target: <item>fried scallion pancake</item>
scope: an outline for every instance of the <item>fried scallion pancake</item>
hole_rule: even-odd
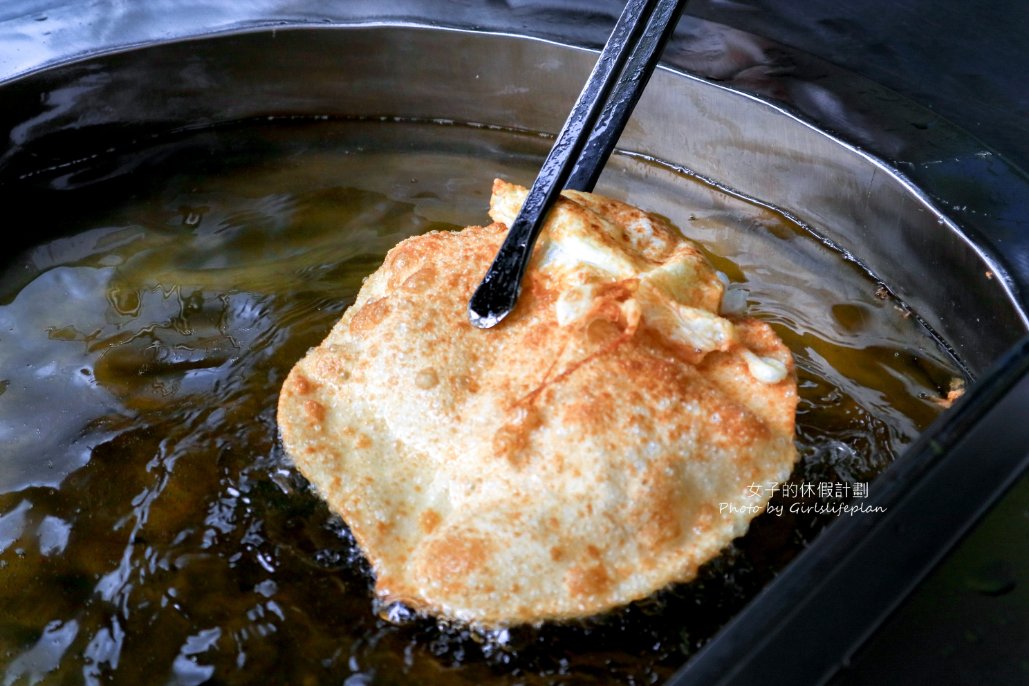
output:
[[[718,314],[724,286],[700,250],[666,222],[622,202],[568,190],[552,211],[538,242],[517,308],[495,328],[484,332],[469,325],[467,305],[526,195],[526,189],[497,180],[491,202],[492,225],[411,237],[393,248],[326,339],[295,366],[282,388],[277,413],[284,445],[297,466],[348,525],[373,566],[378,596],[448,619],[495,626],[588,616],[646,596],[673,582],[689,581],[764,509],[769,491],[752,485],[784,481],[794,465],[795,374],[791,354],[766,323]]]

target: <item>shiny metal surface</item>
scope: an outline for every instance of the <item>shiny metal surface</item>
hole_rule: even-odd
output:
[[[0,130],[8,141],[0,157],[0,197],[16,199],[35,169],[64,164],[160,131],[270,114],[348,114],[451,118],[555,131],[592,63],[594,53],[549,42],[464,30],[471,26],[496,32],[525,33],[582,46],[596,46],[598,29],[608,17],[602,10],[578,22],[572,10],[552,11],[542,3],[512,3],[498,11],[473,2],[451,3],[444,22],[422,2],[352,3],[331,11],[303,9],[313,3],[253,2],[234,7],[212,2],[68,5],[46,11],[46,19],[33,23],[13,13],[33,3],[16,2],[0,13]],[[668,54],[668,64],[776,101],[774,106],[716,84],[664,70],[658,73],[621,145],[683,166],[789,211],[875,272],[955,347],[971,370],[979,373],[1024,331],[1029,275],[1025,175],[1003,158],[939,116],[880,87],[753,35],[691,16],[681,25]],[[223,36],[65,65],[48,73],[31,73],[39,67],[144,42],[253,28],[254,34]],[[410,24],[385,41],[380,24]],[[806,120],[837,132],[842,139],[831,138]],[[174,10],[181,23],[161,23]],[[420,23],[450,27],[438,30],[410,25]],[[676,134],[689,123],[689,136]]]
[[[4,192],[17,195],[34,171],[90,157],[135,136],[269,115],[404,117],[454,120],[541,131],[556,131],[592,65],[596,53],[549,42],[495,34],[411,26],[389,28],[375,25],[335,29],[296,28],[213,37],[101,56],[21,77],[3,87],[5,104],[0,126],[12,143],[0,158]],[[882,280],[955,350],[973,373],[982,370],[1025,331],[1025,316],[1004,265],[969,238],[898,173],[857,148],[832,137],[781,108],[742,93],[666,68],[657,71],[620,143],[621,148],[682,166],[740,193],[786,210]]]
[[[830,0],[811,0],[800,5],[782,0],[692,0],[665,53],[665,64],[776,102],[901,170],[974,242],[1007,268],[1001,274],[1024,308],[1029,296],[1029,149],[1024,142],[1025,89],[1019,78],[1029,68],[1024,31],[1007,30],[1029,21],[1029,6],[1018,2],[945,6],[923,0],[839,4]],[[86,3],[54,0],[9,0],[0,11],[0,83],[36,69],[77,58],[149,43],[260,28],[349,26],[379,23],[412,24],[526,35],[594,49],[602,45],[624,3],[620,0],[503,0],[499,2],[411,0],[382,3],[360,0],[329,4],[310,0],[157,0],[145,3],[104,0]],[[984,317],[981,326],[1003,325]]]

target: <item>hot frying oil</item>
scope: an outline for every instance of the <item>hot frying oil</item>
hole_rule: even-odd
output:
[[[11,230],[42,230],[52,238],[9,262],[0,279],[0,658],[5,683],[92,683],[115,677],[119,683],[448,683],[655,682],[670,675],[833,518],[812,506],[857,501],[876,489],[875,478],[940,411],[958,369],[903,306],[887,297],[872,278],[778,213],[736,198],[660,164],[625,156],[614,159],[597,190],[663,214],[705,246],[730,282],[730,301],[772,324],[797,357],[800,395],[797,439],[802,459],[789,484],[753,484],[754,489],[773,489],[781,511],[763,516],[696,580],[607,615],[580,622],[482,634],[413,617],[404,608],[375,606],[370,571],[348,532],[293,468],[278,443],[274,411],[280,385],[292,365],[323,338],[390,247],[408,235],[483,223],[493,176],[528,184],[549,141],[527,134],[424,122],[278,122],[218,129],[174,137],[65,171],[51,184],[49,208]]]

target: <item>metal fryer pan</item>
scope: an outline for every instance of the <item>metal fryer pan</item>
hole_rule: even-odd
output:
[[[801,608],[840,591],[830,581],[818,590],[806,583],[830,567],[861,578],[860,554],[841,561],[840,554],[860,541],[880,563],[897,554],[902,541],[921,540],[924,546],[894,567],[877,565],[879,579],[863,616],[841,625],[803,629],[819,637],[818,659],[794,654],[795,674],[760,672],[765,684],[781,675],[785,684],[820,680],[834,668],[940,554],[1025,467],[1026,426],[1008,422],[1004,444],[986,444],[993,466],[983,468],[982,451],[962,447],[961,438],[987,429],[1025,401],[1026,315],[1016,289],[1021,278],[972,232],[954,223],[905,177],[876,158],[763,100],[665,69],[657,75],[620,147],[681,164],[740,192],[790,210],[819,233],[856,258],[907,302],[983,382],[882,478],[891,488],[880,491],[897,523],[865,519],[849,526],[837,522],[693,662],[677,681],[704,683],[745,674],[749,662],[759,669],[776,644],[754,651],[755,636],[788,636],[779,607]],[[347,27],[256,30],[105,55],[45,69],[1,84],[0,130],[11,143],[0,157],[0,198],[8,205],[31,195],[32,170],[88,157],[125,138],[270,114],[399,116],[462,119],[535,130],[555,130],[591,63],[591,52],[524,37],[422,26],[373,24]],[[965,508],[952,510],[953,522],[918,522],[918,497],[925,497],[935,478],[965,484]],[[13,247],[46,239],[46,235],[13,237]],[[944,475],[932,458],[943,450],[950,470]],[[971,469],[983,477],[973,484],[961,469]],[[438,88],[457,77],[462,88]],[[794,633],[793,650],[805,647]],[[729,146],[740,154],[721,154]]]

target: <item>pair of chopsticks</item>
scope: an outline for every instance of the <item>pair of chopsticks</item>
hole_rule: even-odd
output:
[[[469,319],[477,328],[490,328],[506,317],[514,307],[521,289],[521,283],[544,219],[563,189],[591,191],[642,93],[685,5],[687,0],[629,0],[603,50],[586,84],[541,168],[502,246],[469,304]]]

